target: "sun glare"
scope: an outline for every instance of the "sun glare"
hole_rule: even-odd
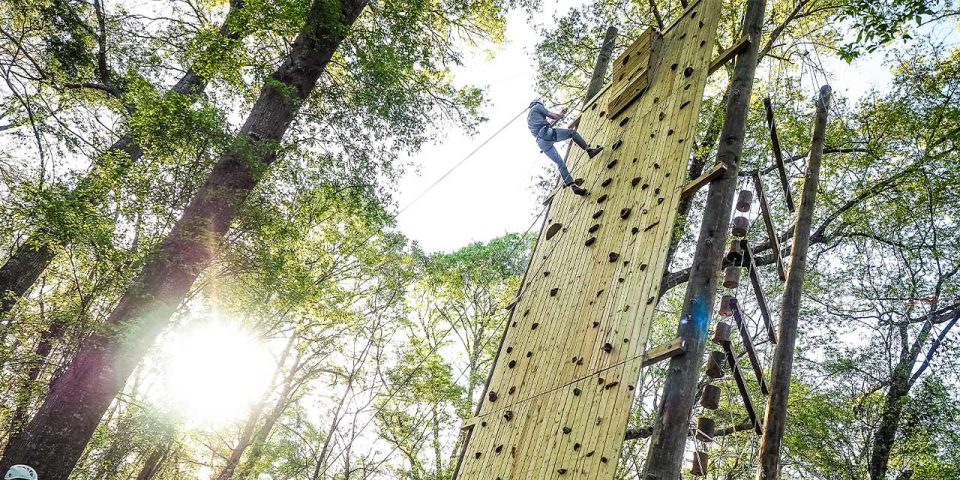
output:
[[[212,322],[171,336],[164,342],[163,353],[166,360],[161,383],[164,387],[161,395],[173,410],[190,421],[199,424],[216,424],[241,419],[247,412],[249,407],[259,399],[268,387],[276,364],[265,345],[246,332],[222,322]]]

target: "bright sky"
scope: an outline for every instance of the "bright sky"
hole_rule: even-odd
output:
[[[533,190],[534,178],[542,168],[556,169],[539,151],[525,126],[525,117],[521,117],[400,216],[398,220],[400,231],[421,244],[426,251],[450,251],[475,241],[485,241],[505,233],[525,231],[542,208]],[[539,30],[528,25],[526,15],[518,12],[509,17],[506,41],[491,58],[482,55],[468,58],[462,70],[456,72],[459,81],[487,87],[489,104],[485,111],[488,120],[473,137],[452,129],[441,143],[428,146],[412,159],[421,170],[408,173],[398,185],[398,204],[405,206],[523,109],[538,95],[534,88],[534,62],[531,55],[539,38]],[[852,99],[859,98],[872,87],[881,88],[889,82],[890,74],[880,55],[867,56],[851,65],[824,54],[821,59],[827,70],[832,73],[831,84],[836,94]],[[565,11],[583,1],[568,0],[545,6],[541,21],[550,22],[555,13]],[[808,78],[805,85],[813,96],[818,88]]]

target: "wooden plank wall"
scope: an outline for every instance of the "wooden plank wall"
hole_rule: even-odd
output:
[[[613,479],[641,364],[684,178],[712,53],[720,12],[721,0],[701,0],[692,4],[658,41],[645,40],[653,47],[645,80],[650,86],[614,119],[605,112],[611,99],[630,85],[614,85],[593,99],[582,116],[578,127],[589,143],[605,145],[605,152],[590,161],[580,149],[573,147],[568,158],[575,177],[583,178],[592,195],[581,199],[564,190],[554,198],[546,225],[561,224],[559,232],[547,241],[544,228],[535,250],[476,418],[471,423],[457,477],[461,480],[486,479],[568,478]]]

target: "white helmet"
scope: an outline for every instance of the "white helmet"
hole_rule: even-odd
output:
[[[37,480],[38,478],[36,471],[32,467],[25,465],[14,465],[9,469],[4,477],[4,480]]]

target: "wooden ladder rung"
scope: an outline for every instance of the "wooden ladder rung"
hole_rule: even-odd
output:
[[[654,364],[666,359],[685,353],[686,347],[686,343],[684,339],[678,337],[665,344],[649,349],[643,354],[642,367],[646,367]]]
[[[723,175],[727,170],[727,166],[723,163],[717,163],[706,172],[686,184],[683,188],[680,195],[681,201],[691,196],[701,189],[702,187]]]
[[[708,74],[712,74],[744,50],[752,43],[749,36],[745,35],[738,39],[733,45],[722,52],[711,63],[709,67]]]

